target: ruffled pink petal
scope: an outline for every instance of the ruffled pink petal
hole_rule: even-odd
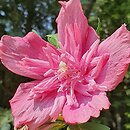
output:
[[[90,102],[90,97],[84,96],[77,94],[76,95],[77,99],[79,106],[79,107],[72,106],[66,103],[63,108],[63,110],[62,114],[65,121],[66,122],[71,124],[82,123],[87,122],[90,118],[91,114],[91,110],[89,106],[88,105],[89,100]]]
[[[77,100],[79,104],[79,107],[75,107],[71,106],[66,103],[63,109],[63,116],[64,120],[68,123],[74,124],[79,123],[83,123],[87,122],[90,118],[91,117],[98,117],[100,113],[100,110],[104,109],[108,109],[110,105],[110,104],[107,98],[105,93],[97,93],[96,95],[96,93],[91,96],[85,96],[84,94],[84,96],[78,93],[76,93]]]
[[[91,74],[91,77],[95,79],[98,78],[99,74],[102,73],[102,69],[107,62],[109,58],[109,54],[105,54],[101,56],[100,56],[98,61],[96,65],[89,73],[90,76]],[[93,61],[92,60],[92,62],[93,62]]]
[[[126,29],[125,25],[122,25],[119,29],[108,38],[102,42],[99,46],[98,54],[101,55],[105,54],[103,53],[108,53],[110,57],[107,63],[104,67],[102,71],[99,75],[97,79],[96,78],[97,83],[103,86],[106,86],[109,91],[113,90],[123,79],[123,78],[126,73],[128,66],[130,62],[130,32]]]
[[[18,37],[4,36],[1,38],[0,45],[0,58],[2,62],[8,69],[17,74],[28,77],[36,79],[40,79],[43,78],[43,74],[49,69],[50,69],[50,64],[47,57],[44,52],[43,49],[43,48],[47,48],[49,46],[47,42],[43,40],[39,36],[32,32],[31,32],[26,35],[26,36],[22,38]],[[53,50],[54,54],[55,53],[54,51],[54,47]],[[53,57],[52,59],[54,59]],[[52,51],[51,52],[52,54]]]
[[[34,130],[46,122],[47,121],[56,118],[61,111],[62,108],[65,100],[65,97],[60,93],[56,94],[58,93],[55,91],[49,92],[45,97],[43,92],[42,97],[43,95],[44,99],[40,98],[34,99],[29,97],[31,96],[29,95],[32,88],[33,88],[41,81],[33,81],[33,82],[22,84],[21,84],[17,90],[17,91],[14,96],[10,101],[11,109],[12,107],[12,112],[14,119],[14,124],[16,128],[17,128],[23,125],[27,125],[28,126],[30,130]]]
[[[53,107],[51,111],[50,116],[53,120],[56,120],[57,119],[59,115],[62,110],[64,104],[66,100],[66,98],[64,94],[65,93],[59,92],[56,97],[54,103]]]
[[[88,104],[91,108],[91,113],[92,111],[91,116],[94,117],[98,117],[100,113],[101,110],[104,109],[109,109],[110,105],[110,103],[105,92],[101,92],[99,93],[98,93],[94,95],[93,95],[91,100]]]
[[[61,10],[58,17],[56,21],[57,21],[58,25],[58,38],[61,45],[65,47],[63,48],[74,56],[81,57],[92,44],[93,42],[99,38],[98,36],[92,27],[89,26],[86,18],[83,13],[83,11],[81,5],[80,0],[71,0],[67,2],[60,2],[62,6]],[[76,54],[74,54],[74,49],[76,52]]]

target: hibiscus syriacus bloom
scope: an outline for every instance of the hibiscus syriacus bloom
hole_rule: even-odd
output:
[[[32,32],[28,33],[25,37],[21,38],[20,37],[2,36],[0,43],[0,57],[3,64],[5,66],[14,73],[34,79],[34,81],[27,83],[22,83],[18,88],[14,97],[10,100],[10,104],[12,109],[12,113],[14,118],[14,124],[16,128],[26,124],[30,130],[36,130],[39,126],[48,121],[52,120],[56,120],[59,114],[62,114],[63,118],[65,122],[73,124],[78,123],[83,123],[88,121],[92,117],[98,117],[102,109],[109,109],[110,103],[106,95],[106,91],[110,91],[114,89],[122,80],[127,70],[128,66],[130,62],[130,32],[126,28],[124,24],[115,32],[108,38],[99,44],[100,40],[94,29],[88,25],[88,22],[82,11],[80,0],[71,0],[68,2],[60,2],[62,6],[58,17],[56,21],[58,26],[58,42],[60,47],[58,49],[49,43],[45,41],[39,36]]]

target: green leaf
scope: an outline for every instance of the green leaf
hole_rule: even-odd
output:
[[[130,89],[127,89],[126,91],[126,95],[130,95]]]
[[[59,130],[68,126],[62,121],[57,121],[55,122],[50,122],[45,124],[41,126],[38,130]]]
[[[82,5],[83,4],[86,4],[87,1],[85,0],[81,0]]]
[[[98,20],[98,25],[96,31],[100,36],[101,28],[102,28],[101,25],[101,21],[99,17]]]
[[[59,48],[58,41],[58,35],[56,34],[49,34],[51,35],[46,35],[48,42],[52,44],[56,47]]]
[[[10,124],[3,124],[0,130],[10,130],[11,128]]]
[[[67,130],[70,130],[70,127],[68,125]]]
[[[12,119],[13,121],[10,110],[6,109],[4,109],[0,108],[0,130],[3,129],[3,130],[6,129],[4,130],[8,129],[6,128],[9,127],[9,123],[12,123]],[[1,127],[2,127],[2,128],[1,129]]]
[[[99,124],[90,122],[87,122],[89,123],[75,125],[70,125],[69,128],[70,126],[70,130],[110,130],[110,128],[104,125]]]
[[[35,34],[39,35],[37,31],[33,29],[32,28],[32,32],[37,33]]]

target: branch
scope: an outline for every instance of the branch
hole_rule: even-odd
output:
[[[89,0],[86,4],[82,5],[84,6],[84,10],[85,14],[87,17],[88,19],[89,17],[91,12],[94,5],[96,1],[97,0]]]

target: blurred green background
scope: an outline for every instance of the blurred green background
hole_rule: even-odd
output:
[[[60,5],[59,5],[57,0],[0,0],[0,37],[5,34],[16,36],[24,36],[25,34],[33,29],[37,31],[44,39],[47,34],[56,33],[56,25],[55,20],[57,16],[60,9]],[[98,33],[102,40],[110,35],[119,27],[124,23],[126,23],[128,29],[130,30],[130,0],[82,0],[82,3],[85,14],[87,16],[90,25],[96,29],[99,24]],[[93,122],[101,123],[108,126],[113,130],[130,130],[130,70],[126,75],[123,82],[112,92],[108,94],[109,98],[111,102],[111,106],[109,110],[102,112],[100,117],[96,119],[92,119]],[[10,72],[0,63],[0,130],[13,130],[12,120],[9,108],[10,108],[8,101],[12,98],[18,86],[21,82],[26,82],[30,80],[24,77],[19,76]]]

